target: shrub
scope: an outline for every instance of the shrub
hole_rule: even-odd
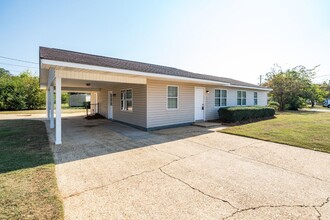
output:
[[[277,111],[279,110],[280,104],[278,102],[274,101],[270,101],[267,106],[273,108]]]
[[[274,108],[266,107],[253,106],[249,107],[231,107],[221,108],[218,110],[219,116],[220,121],[227,122],[235,122],[253,119],[272,117],[275,115],[275,110]]]

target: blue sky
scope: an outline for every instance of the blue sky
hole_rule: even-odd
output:
[[[52,47],[145,62],[175,67],[195,72],[233,78],[253,83],[258,83],[258,76],[267,73],[275,62],[284,67],[292,67],[298,65],[304,65],[310,67],[321,64],[315,81],[319,82],[330,79],[330,1],[289,0],[259,0],[195,1],[191,0],[143,1],[64,1],[60,0],[52,1],[0,0],[0,55],[29,61],[38,62],[38,46]],[[26,68],[1,64],[6,63],[34,67],[30,69],[37,72],[37,65],[16,62],[0,58],[0,66],[10,70],[15,74]]]

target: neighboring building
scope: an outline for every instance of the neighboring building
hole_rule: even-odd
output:
[[[267,94],[271,89],[228,78],[207,75],[194,73],[170,67],[87,54],[51,48],[40,47],[40,87],[48,90],[48,114],[51,119],[50,125],[54,128],[52,104],[50,93],[54,92],[55,85],[57,97],[63,91],[91,93],[91,104],[99,103],[97,112],[109,119],[132,125],[144,130],[150,130],[174,126],[191,124],[196,121],[218,119],[218,108],[228,106],[245,106],[258,105],[263,106],[267,105]],[[56,143],[61,144],[61,108],[58,104],[56,122],[57,128]]]
[[[85,101],[86,102],[89,102],[90,100],[90,95],[88,94],[69,94],[69,106],[72,107],[80,107],[84,106]]]

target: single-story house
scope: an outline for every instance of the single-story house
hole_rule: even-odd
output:
[[[52,129],[56,124],[55,139],[55,144],[61,144],[61,102],[56,102],[56,121],[54,125],[54,98],[52,94],[56,91],[56,100],[61,100],[61,91],[91,93],[91,104],[98,104],[93,110],[109,119],[130,125],[147,131],[174,126],[191,124],[196,121],[204,121],[218,118],[218,108],[226,106],[247,106],[256,105],[263,106],[267,105],[267,94],[271,89],[248,83],[228,78],[195,73],[170,67],[120,59],[45,47],[40,47],[39,51],[40,59],[40,87],[47,90],[47,114]]]

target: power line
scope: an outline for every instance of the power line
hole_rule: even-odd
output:
[[[20,65],[11,64],[5,63],[0,63],[0,64],[5,65],[14,66],[28,68],[37,69],[39,68],[26,66]]]
[[[12,58],[7,57],[3,56],[0,56],[0,58],[2,58],[10,60],[22,62],[34,64],[38,64],[39,63],[29,61],[23,60]]]

